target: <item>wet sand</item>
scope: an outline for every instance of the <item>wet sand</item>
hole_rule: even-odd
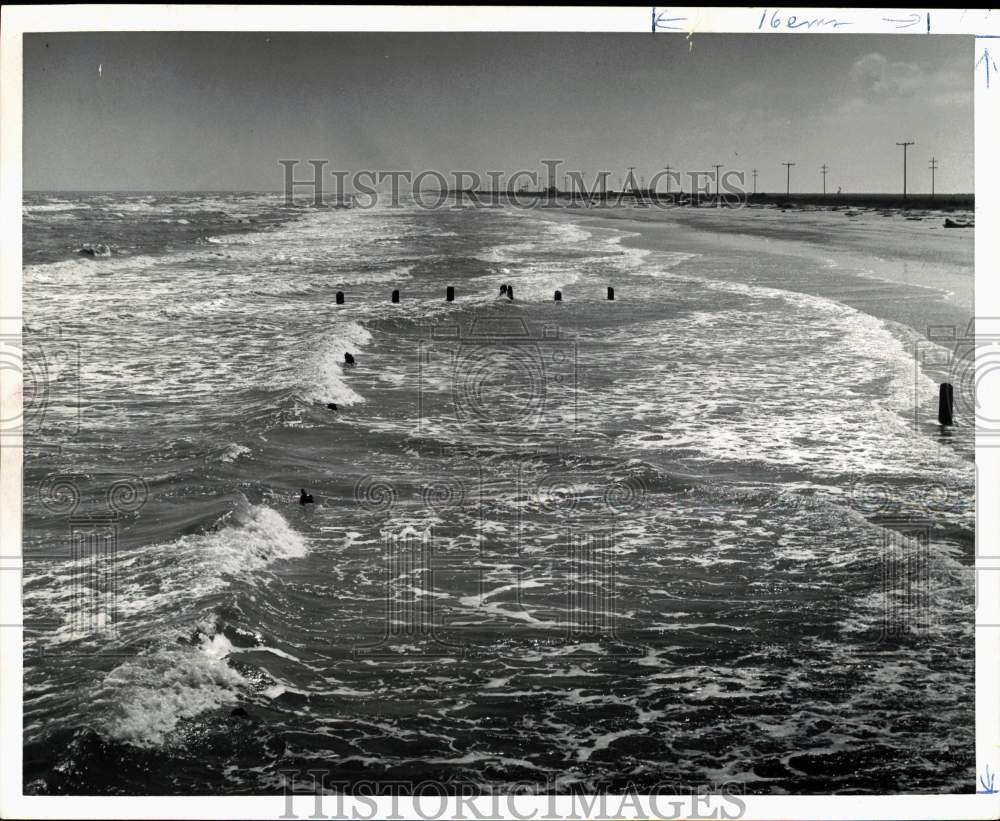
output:
[[[933,211],[918,221],[896,213],[867,210],[852,218],[843,211],[756,208],[725,208],[615,209],[546,209],[546,213],[580,221],[589,228],[608,228],[632,233],[621,245],[658,252],[726,253],[735,264],[718,272],[719,278],[810,294],[841,302],[878,318],[905,325],[923,337],[931,326],[955,326],[957,335],[964,333],[974,313],[973,229],[944,229],[944,214]],[[774,255],[824,261],[827,273],[820,277],[805,272],[814,265],[802,266],[802,275],[789,274],[787,267],[775,267],[771,274],[755,265],[740,266],[739,260],[742,255]]]

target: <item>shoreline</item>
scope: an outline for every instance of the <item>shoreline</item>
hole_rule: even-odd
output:
[[[771,225],[755,225],[752,219],[731,220],[728,225],[718,218],[700,223],[695,219],[630,219],[623,215],[609,219],[592,218],[575,221],[584,229],[599,229],[624,234],[619,241],[623,248],[648,250],[645,266],[657,266],[657,254],[693,253],[696,257],[669,265],[670,273],[679,276],[761,287],[820,298],[852,309],[879,322],[912,360],[915,371],[937,384],[957,381],[946,357],[924,355],[932,343],[943,354],[974,332],[974,309],[972,249],[955,240],[948,254],[927,264],[916,262],[906,254],[890,253],[876,242],[882,235],[878,223],[867,237],[862,227],[860,234],[823,237],[819,242],[794,235],[776,239]],[[923,409],[920,426],[926,435],[974,460],[974,441],[968,441],[969,428],[943,434],[931,411]],[[915,424],[917,408],[899,409],[909,425]],[[931,236],[906,251],[910,253],[923,253]],[[559,215],[557,219],[572,219],[572,211]],[[953,342],[942,341],[951,327]],[[808,235],[812,228],[801,226]]]
[[[654,255],[666,252],[717,253],[723,261],[730,257],[733,267],[720,272],[717,279],[748,283],[830,299],[891,323],[900,323],[924,338],[930,326],[954,325],[959,336],[963,335],[974,315],[973,230],[956,231],[900,220],[846,220],[837,212],[800,212],[790,218],[779,212],[780,221],[758,209],[678,209],[652,211],[629,209],[597,214],[572,208],[551,208],[542,213],[553,218],[575,222],[583,228],[596,228],[623,232],[621,247],[644,249]],[[739,256],[749,254],[822,260],[828,272],[824,277],[804,276],[789,278],[750,276],[740,269]],[[891,243],[886,240],[889,233],[898,235]],[[683,264],[674,270],[683,275]]]
[[[634,207],[654,207],[662,210],[677,207],[714,207],[719,200],[727,208],[756,208],[765,207],[794,210],[838,210],[849,209],[910,211],[914,210],[952,212],[975,210],[975,195],[971,193],[925,194],[851,193],[805,193],[775,194],[728,191],[720,195],[707,192],[660,191],[645,189],[594,191],[561,191],[556,188],[538,191],[480,190],[446,190],[447,195],[460,201],[469,198],[482,204],[501,205],[535,199],[545,207],[629,208]],[[567,203],[582,203],[572,206]]]

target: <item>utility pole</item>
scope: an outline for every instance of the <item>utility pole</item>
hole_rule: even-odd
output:
[[[908,146],[916,144],[912,141],[905,142],[897,142],[896,145],[903,147],[903,199],[905,200],[907,196],[907,164],[906,160],[907,156],[907,150]]]
[[[824,163],[821,168],[822,173],[823,177],[823,194],[825,198],[827,191],[826,180],[827,176],[828,168],[826,164]]]
[[[670,175],[671,167],[668,163],[664,169],[666,173],[667,182],[666,193],[669,194],[670,192],[670,186],[671,180]]]
[[[938,163],[933,156],[930,162],[929,167],[931,171],[932,180],[931,197],[933,198],[935,195],[935,173]]]
[[[720,176],[719,172],[723,164],[716,164],[712,166],[715,168],[716,190],[716,203],[719,204],[719,188]]]
[[[786,168],[786,198],[790,198],[790,168],[796,164],[786,162],[782,163]]]
[[[758,171],[755,167],[752,172],[753,174],[753,194],[756,195],[757,193],[757,181]]]
[[[630,184],[630,189],[634,196],[635,193],[635,182],[633,173],[634,169],[634,165],[627,168],[628,172],[628,176],[627,180]]]

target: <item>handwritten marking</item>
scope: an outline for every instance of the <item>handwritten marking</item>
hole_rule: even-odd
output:
[[[976,64],[976,68],[978,68],[980,64],[984,64],[985,70],[986,87],[990,88],[991,75],[990,71],[992,66],[993,71],[997,71],[998,67],[995,61],[991,56],[988,48],[984,48],[982,55]]]
[[[987,763],[985,775],[980,775],[979,780],[983,790],[977,790],[977,793],[982,794],[995,794],[997,791],[994,786],[996,773],[991,774],[989,766]]]
[[[896,23],[901,24],[894,27],[897,29],[902,29],[911,27],[919,23],[923,15],[919,13],[911,13],[908,17],[900,18],[881,18],[886,22]]]
[[[655,32],[659,30],[682,30],[683,27],[677,26],[665,25],[668,23],[686,21],[687,17],[678,17],[670,18],[664,17],[664,13],[657,13],[657,7],[652,7],[652,31]]]
[[[758,25],[758,30],[764,29],[766,22],[771,29],[782,29],[796,30],[804,27],[809,29],[816,28],[831,27],[835,28],[853,24],[849,21],[840,21],[834,18],[817,17],[808,19],[800,19],[794,15],[790,15],[787,19],[783,19],[778,15],[783,9],[776,9],[772,11],[769,20],[768,15],[769,8],[764,10]]]

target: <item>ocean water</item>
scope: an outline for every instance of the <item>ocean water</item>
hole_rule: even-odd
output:
[[[287,207],[272,194],[28,194],[24,208],[24,328],[29,363],[25,480],[25,790],[43,794],[280,793],[283,771],[325,769],[330,783],[443,781],[495,792],[526,781],[540,792],[735,783],[747,793],[974,791],[973,637],[974,469],[972,435],[963,425],[944,437],[936,424],[937,375],[913,360],[920,332],[826,298],[771,286],[786,268],[798,281],[828,276],[830,259],[688,242],[680,229],[667,251],[623,246],[627,232],[567,220],[541,210]],[[86,258],[76,251],[84,242],[111,244],[112,257]]]

